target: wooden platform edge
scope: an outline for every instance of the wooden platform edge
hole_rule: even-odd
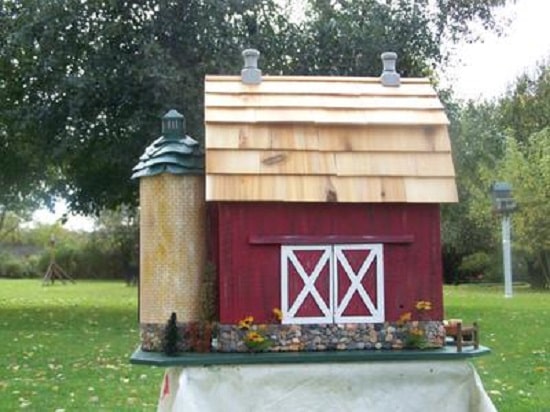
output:
[[[176,356],[170,357],[158,352],[145,352],[139,348],[131,355],[130,364],[164,367],[195,367],[229,365],[281,364],[335,363],[395,361],[422,361],[461,360],[478,357],[490,354],[491,350],[487,347],[481,346],[477,349],[465,348],[459,353],[453,345],[438,349],[416,350],[373,350],[309,352],[249,353],[187,353]]]

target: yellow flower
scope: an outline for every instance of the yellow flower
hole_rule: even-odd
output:
[[[283,316],[282,311],[278,308],[273,308],[272,312],[276,320],[280,322],[281,321]]]
[[[249,329],[251,326],[254,320],[255,319],[251,316],[248,316],[238,322],[238,325],[239,329]]]
[[[424,333],[423,330],[422,330],[418,328],[413,328],[410,330],[410,334],[416,336],[423,336]]]
[[[430,301],[426,301],[420,300],[422,301],[417,301],[415,306],[417,310],[422,311],[430,311],[432,308],[432,304]]]
[[[246,340],[252,342],[256,343],[260,343],[264,341],[266,339],[262,335],[258,333],[253,331],[254,332],[249,332],[246,336]]]

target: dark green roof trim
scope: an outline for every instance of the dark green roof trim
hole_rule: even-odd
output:
[[[199,143],[191,137],[187,135],[183,137],[168,137],[162,136],[154,141],[151,145],[146,148],[144,154],[140,157],[140,161],[133,169],[132,179],[155,175],[163,173],[180,174],[192,174],[190,175],[204,174],[204,153],[200,147]]]
[[[392,361],[445,361],[462,360],[490,354],[490,349],[481,345],[478,349],[464,348],[462,352],[458,352],[454,346],[447,346],[439,349],[417,350],[374,350],[295,352],[225,353],[183,353],[178,356],[167,356],[162,353],[154,352],[147,352],[137,349],[130,358],[130,362],[134,364],[148,365],[164,367],[179,366],[191,367],[196,366],[262,364],[291,364],[361,362]]]

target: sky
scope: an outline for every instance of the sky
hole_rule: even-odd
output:
[[[490,99],[503,94],[519,75],[536,67],[537,62],[550,58],[550,0],[518,0],[513,4],[509,5],[498,14],[503,18],[510,18],[512,22],[506,27],[505,35],[499,37],[491,33],[482,34],[483,43],[463,44],[457,48],[457,53],[452,57],[453,64],[445,73],[442,80],[452,85],[457,97],[463,99]],[[57,203],[54,213],[44,210],[36,211],[32,219],[45,223],[52,223],[68,210],[63,201]],[[70,215],[65,227],[72,230],[85,230],[89,231],[93,229],[93,220],[80,216]]]
[[[550,0],[517,0],[515,4],[510,4],[499,13],[500,17],[513,19],[506,27],[504,36],[499,37],[491,33],[487,33],[482,36],[485,42],[468,45],[460,45],[453,60],[461,59],[462,63],[456,62],[448,72],[446,81],[451,82],[458,98],[466,99],[489,99],[502,95],[518,76],[526,72],[532,71],[538,62],[550,58]]]

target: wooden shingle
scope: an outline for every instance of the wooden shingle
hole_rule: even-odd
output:
[[[206,199],[212,201],[301,201],[446,203],[457,201],[457,197],[450,143],[447,130],[448,120],[434,89],[426,79],[403,79],[400,87],[383,87],[378,78],[305,77],[288,76],[264,77],[259,85],[246,85],[236,76],[207,76],[205,85],[206,159]]]

